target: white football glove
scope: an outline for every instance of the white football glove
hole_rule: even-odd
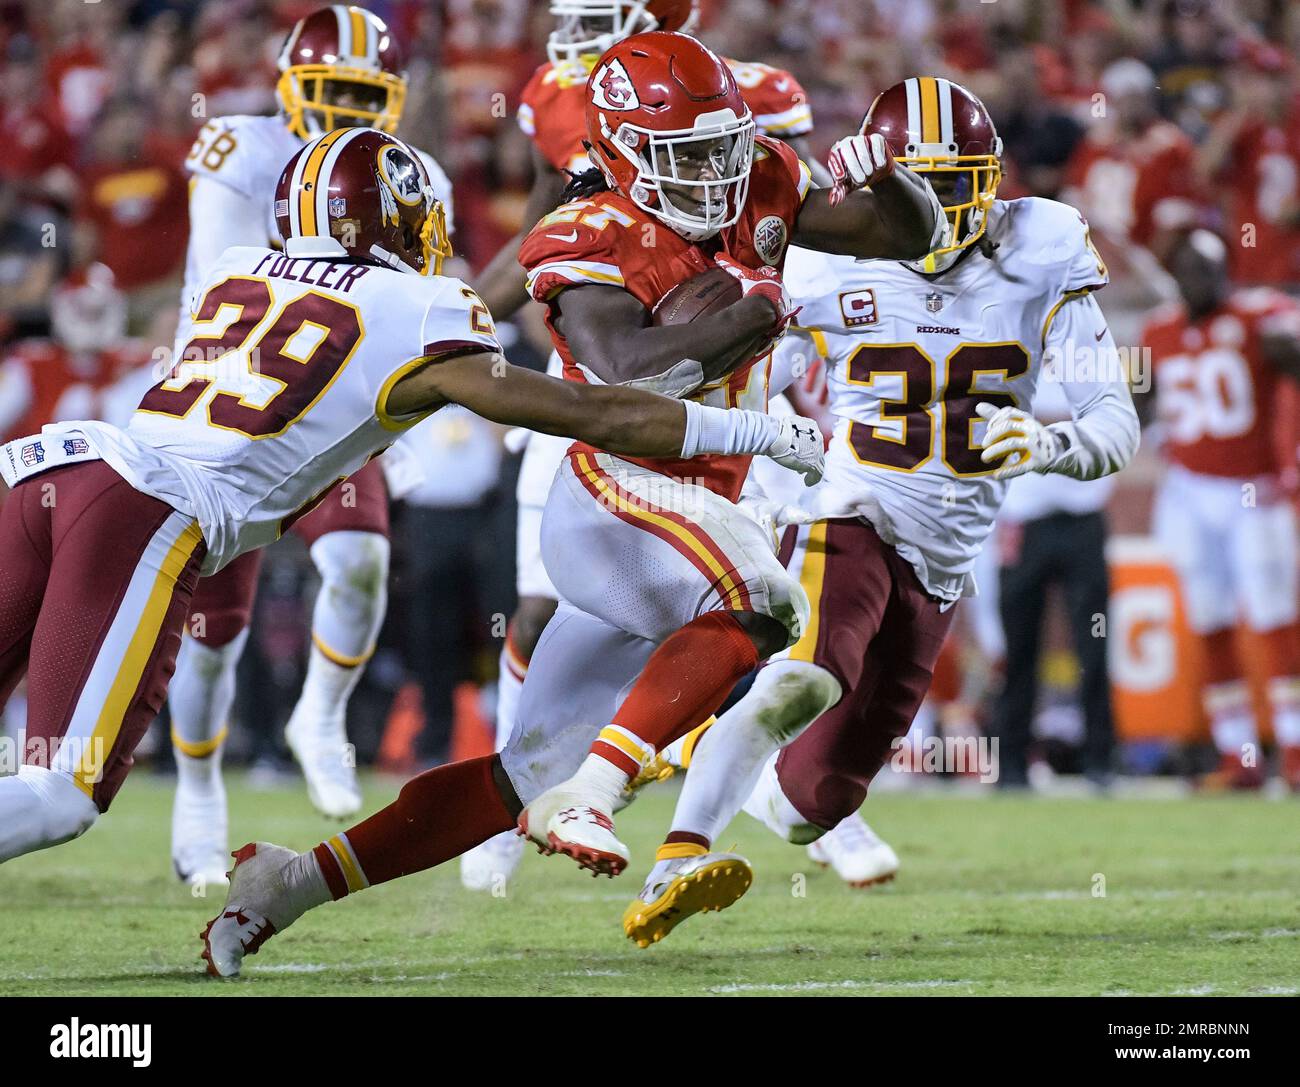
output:
[[[812,486],[821,480],[824,469],[825,450],[822,435],[816,423],[811,419],[800,416],[789,416],[778,419],[779,434],[776,440],[766,449],[765,454],[783,466],[801,474],[806,486]]]
[[[988,465],[1006,458],[993,475],[993,479],[1010,479],[1032,471],[1040,473],[1048,472],[1065,448],[1065,441],[1047,426],[1022,409],[1007,406],[996,408],[987,402],[976,405],[976,413],[988,422],[981,459]]]
[[[831,206],[837,206],[850,191],[873,185],[892,174],[895,168],[895,160],[883,136],[874,132],[869,136],[857,135],[841,139],[834,144],[828,158],[828,168],[834,182],[830,195]]]

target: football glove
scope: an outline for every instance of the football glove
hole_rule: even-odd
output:
[[[872,186],[894,173],[895,160],[883,136],[875,132],[869,136],[857,135],[841,139],[834,144],[828,158],[828,168],[834,183],[829,196],[831,206],[837,206],[850,191]]]
[[[812,486],[821,480],[824,469],[825,448],[821,433],[814,421],[803,416],[789,416],[778,419],[779,435],[764,453],[783,466],[801,474],[806,486]]]
[[[976,413],[987,422],[981,461],[987,464],[1002,462],[993,475],[993,479],[1010,479],[1032,471],[1040,473],[1049,472],[1066,447],[1066,442],[1060,435],[1022,409],[1008,406],[997,408],[987,402],[976,405]]]

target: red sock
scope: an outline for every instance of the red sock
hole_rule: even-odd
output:
[[[434,768],[407,781],[394,802],[357,825],[317,846],[313,852],[334,898],[435,866],[464,852],[500,832],[515,827],[515,819],[505,807],[492,774],[493,755]]]
[[[667,638],[651,656],[634,686],[614,715],[612,725],[604,728],[590,750],[634,777],[649,758],[698,725],[719,708],[736,683],[758,664],[758,653],[733,613],[714,611],[700,616]]]

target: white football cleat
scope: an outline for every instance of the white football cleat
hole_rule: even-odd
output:
[[[287,895],[282,870],[299,855],[292,850],[268,843],[248,843],[232,854],[235,860],[225,906],[200,935],[205,943],[201,958],[206,961],[209,976],[226,978],[238,976],[244,956],[256,953],[267,939],[289,925],[296,917],[277,907]]]
[[[850,886],[863,888],[892,880],[899,869],[900,863],[894,850],[874,833],[859,813],[853,813],[807,847],[808,856],[813,862],[825,867],[829,866]]]
[[[515,831],[511,830],[499,833],[460,856],[460,876],[462,885],[468,890],[485,892],[504,891],[520,862],[525,846],[525,839]]]
[[[613,821],[609,813],[592,806],[588,799],[567,783],[545,791],[531,802],[520,814],[518,825],[523,834],[537,845],[539,852],[548,855],[558,853],[568,856],[594,875],[606,874],[612,877],[621,873],[629,860],[629,849],[615,836]]]
[[[225,887],[228,883],[227,804],[223,783],[218,775],[206,788],[199,788],[183,779],[178,780],[173,803],[171,857],[177,876],[192,885]]]
[[[624,933],[642,949],[662,940],[678,923],[697,913],[722,910],[736,902],[748,889],[752,882],[752,869],[744,857],[730,853],[707,853],[695,856],[671,859],[656,863],[638,897],[626,909],[623,916]]]
[[[311,803],[322,814],[331,818],[342,819],[355,815],[362,808],[362,798],[351,749],[347,741],[344,712],[322,716],[303,711],[299,706],[292,714],[285,731],[286,742],[303,771]]]

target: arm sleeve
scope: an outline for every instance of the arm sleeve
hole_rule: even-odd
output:
[[[264,209],[261,203],[208,176],[198,176],[193,179],[189,203],[190,229],[187,266],[196,270],[201,278],[227,248],[234,246],[264,247],[267,242],[267,225],[262,217]]]
[[[421,358],[442,358],[479,351],[502,353],[490,313],[476,293],[459,280],[448,278],[443,281],[441,287],[429,303],[423,319],[421,333]]]
[[[1119,471],[1135,456],[1139,443],[1140,428],[1127,381],[1127,370],[1096,300],[1087,294],[1075,296],[1061,306],[1048,330],[1042,379],[1060,381],[1074,420],[1050,424],[1048,428],[1066,441],[1066,448],[1048,470],[1083,480],[1092,480]]]
[[[24,415],[31,405],[33,394],[31,377],[27,365],[19,359],[11,358],[0,362],[0,439],[3,439]],[[13,435],[13,437],[23,437],[23,435]]]

